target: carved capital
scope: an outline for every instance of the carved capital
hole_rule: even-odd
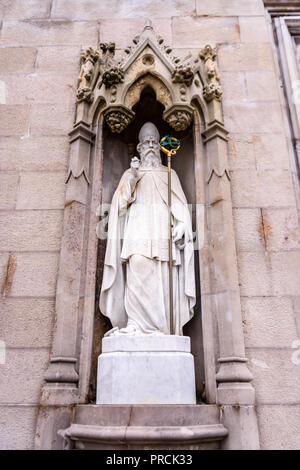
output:
[[[108,125],[113,133],[121,133],[132,121],[135,115],[135,113],[128,108],[122,105],[117,106],[111,106],[105,110],[103,114]]]
[[[177,132],[186,130],[192,122],[193,116],[193,109],[191,106],[178,104],[180,105],[174,105],[169,108],[165,111],[163,115],[163,119]]]

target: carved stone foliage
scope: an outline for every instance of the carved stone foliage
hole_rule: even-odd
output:
[[[192,82],[194,77],[194,73],[190,65],[184,66],[185,65],[180,65],[175,67],[175,69],[172,73],[172,82],[175,83],[185,83],[188,87]]]
[[[91,84],[94,72],[95,64],[99,57],[99,52],[94,50],[91,46],[84,51],[82,51],[81,56],[82,63],[78,79],[77,102],[85,101],[89,103],[93,102],[93,93],[91,88]]]
[[[121,67],[114,57],[115,53],[115,43],[101,43],[100,47],[102,51],[101,65],[102,77],[102,81],[105,85],[106,90],[107,89],[114,85],[121,83],[124,79],[124,73]]]
[[[178,132],[183,131],[187,129],[191,123],[193,118],[193,110],[190,106],[184,105],[175,105],[170,108],[164,112],[163,118],[174,130]]]
[[[182,60],[178,58],[174,58],[175,68],[172,73],[171,78],[173,83],[186,84],[184,85],[189,86],[192,84],[195,74],[195,65],[198,61],[198,59],[193,60],[191,54],[189,56]]]
[[[207,83],[204,87],[203,91],[203,95],[207,102],[213,99],[220,101],[222,96],[223,90],[219,83],[220,79],[216,62],[216,58],[217,54],[216,49],[211,47],[210,45],[206,45],[199,53],[200,58],[204,61],[204,71]]]
[[[104,116],[107,123],[110,129],[114,133],[120,133],[130,124],[134,117],[135,113],[128,108],[124,106],[111,106],[104,111]]]

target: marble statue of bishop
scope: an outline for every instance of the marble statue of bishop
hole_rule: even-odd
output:
[[[169,292],[168,207],[168,169],[161,163],[159,133],[155,125],[149,122],[142,126],[139,135],[139,142],[137,149],[140,154],[140,160],[136,157],[131,160],[131,168],[125,171],[114,194],[111,205],[108,228],[108,234],[100,301],[100,311],[111,320],[113,328],[107,335],[126,334],[130,335],[153,334],[170,334]],[[195,285],[193,241],[191,221],[186,199],[177,174],[172,169],[172,202],[171,211],[172,215],[173,289],[173,314],[174,334],[182,335],[182,327],[192,318],[195,301]]]

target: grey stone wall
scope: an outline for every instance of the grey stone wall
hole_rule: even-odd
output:
[[[66,172],[68,157],[68,133],[74,123],[75,95],[81,47],[97,47],[99,41],[115,41],[117,49],[125,47],[142,28],[146,16],[152,18],[154,26],[170,45],[181,50],[199,49],[207,43],[217,45],[219,66],[224,95],[225,125],[230,132],[229,146],[233,204],[246,346],[257,394],[257,408],[262,449],[299,449],[300,404],[299,399],[300,365],[294,364],[292,343],[300,332],[299,309],[300,239],[297,209],[299,191],[294,177],[289,138],[272,40],[262,0],[172,0],[144,2],[139,0],[4,0],[0,4],[1,29],[0,34],[0,233],[1,294],[0,339],[6,343],[6,363],[0,365],[0,440],[2,448],[30,449],[33,445],[36,416],[44,370],[48,363],[54,317],[54,299],[61,234]]]

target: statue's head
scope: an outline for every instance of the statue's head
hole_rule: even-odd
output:
[[[139,144],[137,145],[137,149],[140,155],[141,159],[141,166],[161,166],[160,146],[159,142],[160,138],[158,130],[156,126],[151,122],[147,122],[141,127],[139,134]]]

